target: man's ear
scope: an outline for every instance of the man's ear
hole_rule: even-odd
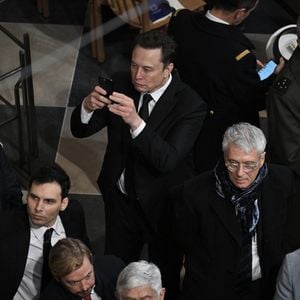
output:
[[[164,68],[164,72],[165,78],[168,78],[170,74],[173,70],[174,69],[174,65],[175,64],[171,63],[169,64]]]
[[[166,290],[165,288],[162,288],[160,292],[160,296],[159,300],[164,300],[164,298]]]
[[[70,198],[66,197],[62,199],[61,204],[60,211],[64,211],[68,205],[69,201],[69,199]]]
[[[261,154],[260,161],[260,167],[264,164],[265,160],[266,152],[264,152]]]
[[[244,20],[245,16],[247,13],[247,12],[246,8],[239,8],[241,9],[236,9],[233,13],[232,17],[233,21],[233,25],[241,23],[242,20]]]

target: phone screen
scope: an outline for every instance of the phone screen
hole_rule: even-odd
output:
[[[265,79],[272,75],[277,65],[273,60],[270,60],[265,66],[258,71],[258,74],[260,78],[260,80],[264,80]]]

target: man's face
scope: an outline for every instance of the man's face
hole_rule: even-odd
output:
[[[95,284],[95,280],[94,269],[92,264],[87,256],[85,256],[82,265],[77,269],[62,278],[61,277],[61,281],[67,290],[73,294],[78,296],[79,297],[83,298],[91,293],[93,288]]]
[[[33,224],[39,226],[44,226],[48,227],[52,226],[55,222],[59,211],[63,211],[67,207],[68,203],[68,197],[62,199],[61,192],[61,188],[59,184],[55,182],[48,183],[42,184],[38,184],[33,182],[29,191],[27,195],[27,211],[30,218]]]
[[[244,151],[232,144],[230,144],[225,154],[224,155],[225,163],[227,166],[229,177],[231,181],[236,187],[241,189],[245,189],[251,185],[256,178],[260,168],[261,168],[265,160],[265,153],[259,155],[256,150],[252,150],[252,151],[248,153]],[[231,165],[236,167],[232,168],[230,167]]]
[[[173,69],[173,64],[171,63],[165,67],[161,61],[161,48],[153,49],[146,49],[136,45],[132,53],[131,74],[132,82],[136,90],[140,92],[152,92],[158,89],[165,84],[170,74]]]
[[[119,299],[120,300],[163,300],[165,294],[165,290],[166,289],[162,288],[159,295],[157,295],[157,292],[147,285],[148,286],[143,286],[130,289],[127,289],[123,290],[122,294]]]

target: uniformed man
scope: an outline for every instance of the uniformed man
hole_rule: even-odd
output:
[[[245,37],[237,25],[242,23],[258,4],[258,0],[213,0],[209,2],[211,9],[204,12],[197,13],[186,10],[182,10],[173,16],[169,25],[169,32],[174,38],[178,45],[177,50],[176,65],[182,79],[198,92],[209,105],[208,114],[200,133],[195,149],[195,158],[198,172],[213,168],[221,154],[221,141],[226,128],[237,122],[246,122],[259,126],[259,110],[263,109],[265,104],[265,94],[272,81],[274,76],[270,76],[267,80],[261,81],[257,72],[258,67],[262,67],[262,63],[257,64],[257,60],[252,51],[254,47],[250,41]],[[275,71],[276,74],[284,65],[283,59]]]

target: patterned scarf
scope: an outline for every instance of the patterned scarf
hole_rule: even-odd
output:
[[[229,199],[234,206],[241,220],[242,226],[245,233],[248,232],[253,235],[257,224],[259,219],[259,210],[258,205],[254,202],[259,198],[261,184],[266,176],[268,171],[266,163],[261,167],[258,174],[256,178],[248,188],[242,190],[236,187],[232,183],[229,178],[228,171],[225,165],[224,159],[220,159],[217,164],[214,170],[216,181],[216,191],[218,195],[225,199]]]

